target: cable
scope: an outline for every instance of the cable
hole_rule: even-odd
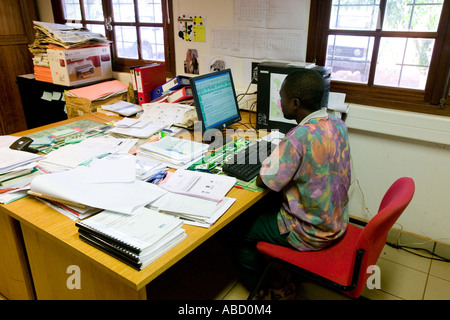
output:
[[[398,245],[391,243],[386,242],[386,245],[396,249],[400,249],[420,257],[432,260],[440,261],[445,262],[450,262],[450,259],[445,258],[434,253],[427,249],[423,248],[404,246],[406,245]],[[425,251],[426,252],[433,256],[438,257],[436,258],[424,255],[408,250],[408,249]]]

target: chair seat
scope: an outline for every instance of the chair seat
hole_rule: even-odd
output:
[[[297,250],[276,245],[265,242],[259,242],[257,245],[258,250],[263,253],[274,258],[277,258],[301,268],[312,272],[322,277],[342,285],[347,286],[351,284],[353,269],[354,258],[356,251],[355,245],[362,229],[352,225],[348,225],[347,229],[343,237],[336,243],[324,249],[317,251],[311,251],[301,252]],[[360,271],[365,273],[365,270]]]

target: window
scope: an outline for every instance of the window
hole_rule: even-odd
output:
[[[86,27],[92,31],[100,33],[113,41],[112,50],[114,58],[114,70],[129,72],[129,66],[159,62],[165,62],[168,77],[174,76],[175,72],[173,31],[173,24],[170,20],[172,8],[172,0],[52,0],[55,22],[60,23]]]
[[[307,61],[314,61],[318,64],[332,67],[332,91],[347,93],[348,102],[421,112],[450,115],[449,108],[443,109],[439,104],[444,97],[448,106],[448,80],[450,52],[449,46],[450,32],[450,1],[438,0],[311,0],[310,29],[308,44]]]

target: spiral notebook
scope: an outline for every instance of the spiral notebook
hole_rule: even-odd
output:
[[[79,230],[80,238],[85,241],[127,263],[133,261],[135,267],[139,269],[145,266],[181,241],[186,237],[184,230],[181,227],[183,222],[177,217],[143,207],[132,215],[128,215],[110,211],[104,211],[84,220],[75,222]]]

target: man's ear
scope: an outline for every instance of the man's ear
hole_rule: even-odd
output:
[[[299,99],[297,98],[292,98],[292,104],[295,110],[297,110],[301,107],[301,103]]]

